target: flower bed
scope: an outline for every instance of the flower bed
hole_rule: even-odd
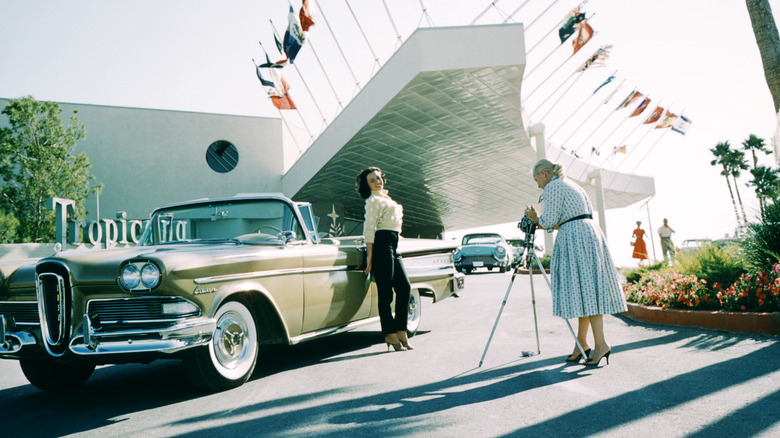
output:
[[[659,307],[645,306],[633,303],[628,303],[628,311],[623,314],[634,320],[648,323],[696,327],[715,330],[723,330],[731,332],[768,334],[773,335],[780,335],[780,312],[730,312],[663,309]]]

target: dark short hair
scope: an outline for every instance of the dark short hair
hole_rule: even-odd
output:
[[[384,183],[386,183],[386,178],[384,174],[381,169],[375,166],[365,168],[356,178],[355,188],[363,199],[367,199],[371,194],[371,190],[368,184],[367,179],[367,175],[375,171],[379,173]]]

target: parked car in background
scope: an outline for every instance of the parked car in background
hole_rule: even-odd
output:
[[[713,240],[707,239],[688,239],[683,241],[682,245],[679,249],[680,252],[694,251],[704,246],[711,244]]]
[[[464,235],[461,245],[457,250],[454,257],[454,264],[456,269],[461,272],[468,274],[476,269],[483,268],[490,270],[496,268],[502,273],[510,268],[516,256],[514,249],[510,246],[500,234],[494,233],[476,233]]]
[[[376,285],[365,276],[365,245],[361,238],[319,239],[311,206],[279,195],[255,195],[175,204],[155,210],[137,246],[103,250],[62,252],[28,265],[0,264],[0,358],[18,360],[27,379],[39,389],[57,390],[75,387],[88,380],[96,365],[151,361],[160,358],[182,358],[188,375],[197,384],[213,391],[236,387],[249,380],[258,360],[261,345],[294,344],[333,334],[378,321]],[[420,295],[431,296],[436,303],[463,287],[463,275],[455,271],[453,264],[454,243],[439,240],[401,239],[399,247],[413,289],[409,302],[409,335],[413,335],[419,326],[422,307]]]

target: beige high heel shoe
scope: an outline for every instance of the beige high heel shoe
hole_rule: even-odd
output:
[[[407,350],[413,350],[413,347],[410,346],[408,342],[408,337],[406,332],[404,331],[399,331],[397,333],[400,344]]]
[[[391,346],[393,347],[394,351],[405,351],[406,349],[402,344],[397,337],[387,336],[385,338],[385,342],[387,346],[388,351],[389,351]]]

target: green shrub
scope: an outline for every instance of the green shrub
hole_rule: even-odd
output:
[[[780,261],[780,203],[776,202],[765,207],[764,212],[758,223],[752,223],[748,225],[747,235],[741,244],[744,253],[744,257],[747,265],[756,270],[761,271],[771,271],[775,262]]]
[[[674,271],[684,275],[692,275],[705,280],[709,286],[717,283],[721,285],[730,285],[739,279],[741,275],[745,274],[746,270],[742,256],[738,247],[734,245],[720,247],[713,245],[707,245],[690,252],[680,252],[673,266],[666,268],[665,272]]]
[[[0,210],[0,244],[15,243],[16,232],[19,222],[16,217],[10,214],[7,214]]]
[[[777,262],[770,270],[754,274],[746,274],[742,276],[727,289],[723,289],[721,285],[715,283],[714,287],[717,291],[716,296],[721,304],[721,308],[726,311],[749,311],[772,312],[780,311],[780,276]]]
[[[663,268],[664,264],[662,261],[657,263],[648,265],[649,266],[640,266],[637,268],[626,271],[624,274],[628,283],[637,283],[640,279],[646,275],[651,272],[658,272]]]
[[[546,269],[550,269],[551,261],[551,256],[549,255],[545,255],[540,258],[540,264],[541,262],[543,268]]]

